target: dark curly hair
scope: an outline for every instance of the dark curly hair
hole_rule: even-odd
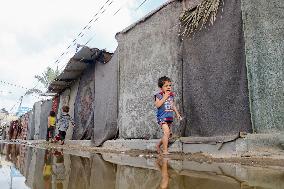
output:
[[[56,115],[57,114],[53,111],[50,111],[50,116],[55,117]]]
[[[62,109],[62,111],[68,113],[69,111],[69,106],[63,106]]]
[[[165,81],[171,82],[171,79],[169,77],[165,76],[161,77],[158,79],[158,87],[162,88],[163,84],[164,86]]]

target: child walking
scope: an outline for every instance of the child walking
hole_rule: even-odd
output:
[[[66,132],[68,128],[70,123],[73,125],[74,128],[75,124],[73,120],[68,113],[69,111],[69,107],[67,106],[63,106],[62,109],[62,113],[58,121],[58,131],[59,129],[58,139],[56,139],[56,141],[60,140],[61,141],[61,145],[63,145],[65,140]]]
[[[54,138],[54,135],[56,123],[56,115],[54,111],[50,111],[50,113],[48,117],[48,126],[47,130],[46,141],[50,141],[49,140]]]
[[[157,115],[156,113],[158,123],[162,128],[163,132],[163,136],[159,142],[156,146],[157,148],[157,152],[159,153],[161,152],[160,148],[162,144],[163,147],[163,155],[165,155],[169,154],[168,149],[168,143],[171,131],[170,132],[170,127],[173,121],[174,113],[174,111],[176,115],[179,120],[183,119],[182,118],[176,107],[174,103],[174,95],[172,91],[172,84],[171,79],[165,76],[164,76],[158,79],[158,86],[161,90],[161,92],[157,93],[155,96],[155,105],[157,108]]]

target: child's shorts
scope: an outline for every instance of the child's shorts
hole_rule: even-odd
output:
[[[157,118],[157,123],[161,126],[166,123],[169,124],[167,123],[172,123],[173,122],[173,118],[172,117],[168,117],[166,118]]]

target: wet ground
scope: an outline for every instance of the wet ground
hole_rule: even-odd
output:
[[[56,149],[48,149],[36,148],[18,144],[0,144],[1,159],[0,176],[0,189],[7,189],[13,188],[18,189],[110,189],[149,189],[164,188],[183,189],[187,188],[194,189],[224,189],[228,188],[233,189],[284,189],[284,167],[280,166],[264,166],[257,165],[253,166],[244,164],[225,162],[195,161],[188,159],[181,159],[148,155],[134,155],[123,153],[97,153],[74,150]]]

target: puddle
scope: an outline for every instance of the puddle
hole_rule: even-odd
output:
[[[222,163],[201,163],[190,161],[179,161],[166,158],[151,158],[143,156],[133,157],[123,154],[97,154],[72,152],[54,149],[50,150],[36,148],[15,144],[0,144],[1,159],[0,174],[0,189],[104,189],[152,189],[163,188],[184,189],[188,188],[193,189],[213,189],[217,188],[244,189],[284,189],[284,167],[253,167],[236,164]]]

